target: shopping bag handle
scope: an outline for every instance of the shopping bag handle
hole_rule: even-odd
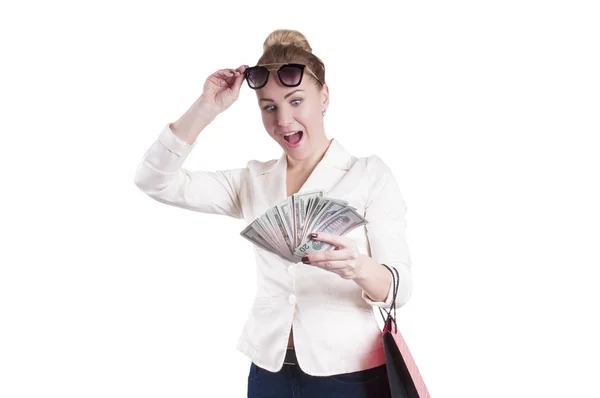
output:
[[[399,286],[399,279],[400,279],[398,270],[394,267],[391,267],[385,264],[381,264],[389,270],[392,275],[392,303],[389,311],[386,310],[380,307],[378,307],[383,319],[384,323],[384,333],[392,328],[393,324],[395,334],[397,332],[396,315],[396,306],[395,304]],[[386,312],[387,316],[383,314]]]

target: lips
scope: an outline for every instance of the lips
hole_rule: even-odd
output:
[[[298,135],[302,135],[303,134],[302,131],[297,131],[295,132],[287,133],[284,135],[284,139],[289,142],[291,142],[297,138],[298,138]]]
[[[284,139],[289,145],[290,146],[296,146],[302,140],[304,133],[301,129],[297,131],[291,132],[287,132],[283,134]]]

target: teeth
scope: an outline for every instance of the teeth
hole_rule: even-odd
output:
[[[284,135],[284,136],[288,137],[286,136],[290,136],[298,133],[298,131],[294,132],[293,132],[285,134]]]

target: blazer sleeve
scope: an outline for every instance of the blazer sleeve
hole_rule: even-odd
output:
[[[185,160],[197,143],[190,144],[182,140],[173,133],[168,122],[164,127],[156,140],[145,153],[135,172],[134,182],[137,187],[149,196],[159,202],[178,207],[199,212],[225,215],[235,218],[243,218],[239,194],[240,188],[247,173],[248,168],[240,168],[210,172],[206,171],[192,171],[182,167]]]
[[[390,168],[377,156],[373,155],[367,158],[366,173],[370,186],[369,192],[365,207],[365,218],[369,221],[365,226],[369,243],[372,259],[379,264],[383,263],[398,270],[400,280],[395,305],[397,309],[402,306],[410,299],[412,288],[411,258],[406,239],[406,213],[407,207],[396,180]],[[392,306],[393,290],[392,284],[385,302],[373,302],[363,290],[362,296],[365,301],[372,305],[388,309]]]

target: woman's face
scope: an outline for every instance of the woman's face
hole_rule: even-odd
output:
[[[328,89],[326,84],[322,86],[318,85],[309,74],[305,72],[301,84],[296,87],[287,87],[282,85],[278,78],[275,70],[271,70],[268,82],[266,86],[256,91],[259,106],[261,111],[263,123],[267,132],[284,150],[288,156],[296,160],[303,160],[309,158],[322,147],[328,145],[328,141],[324,132],[322,112],[328,108]]]

